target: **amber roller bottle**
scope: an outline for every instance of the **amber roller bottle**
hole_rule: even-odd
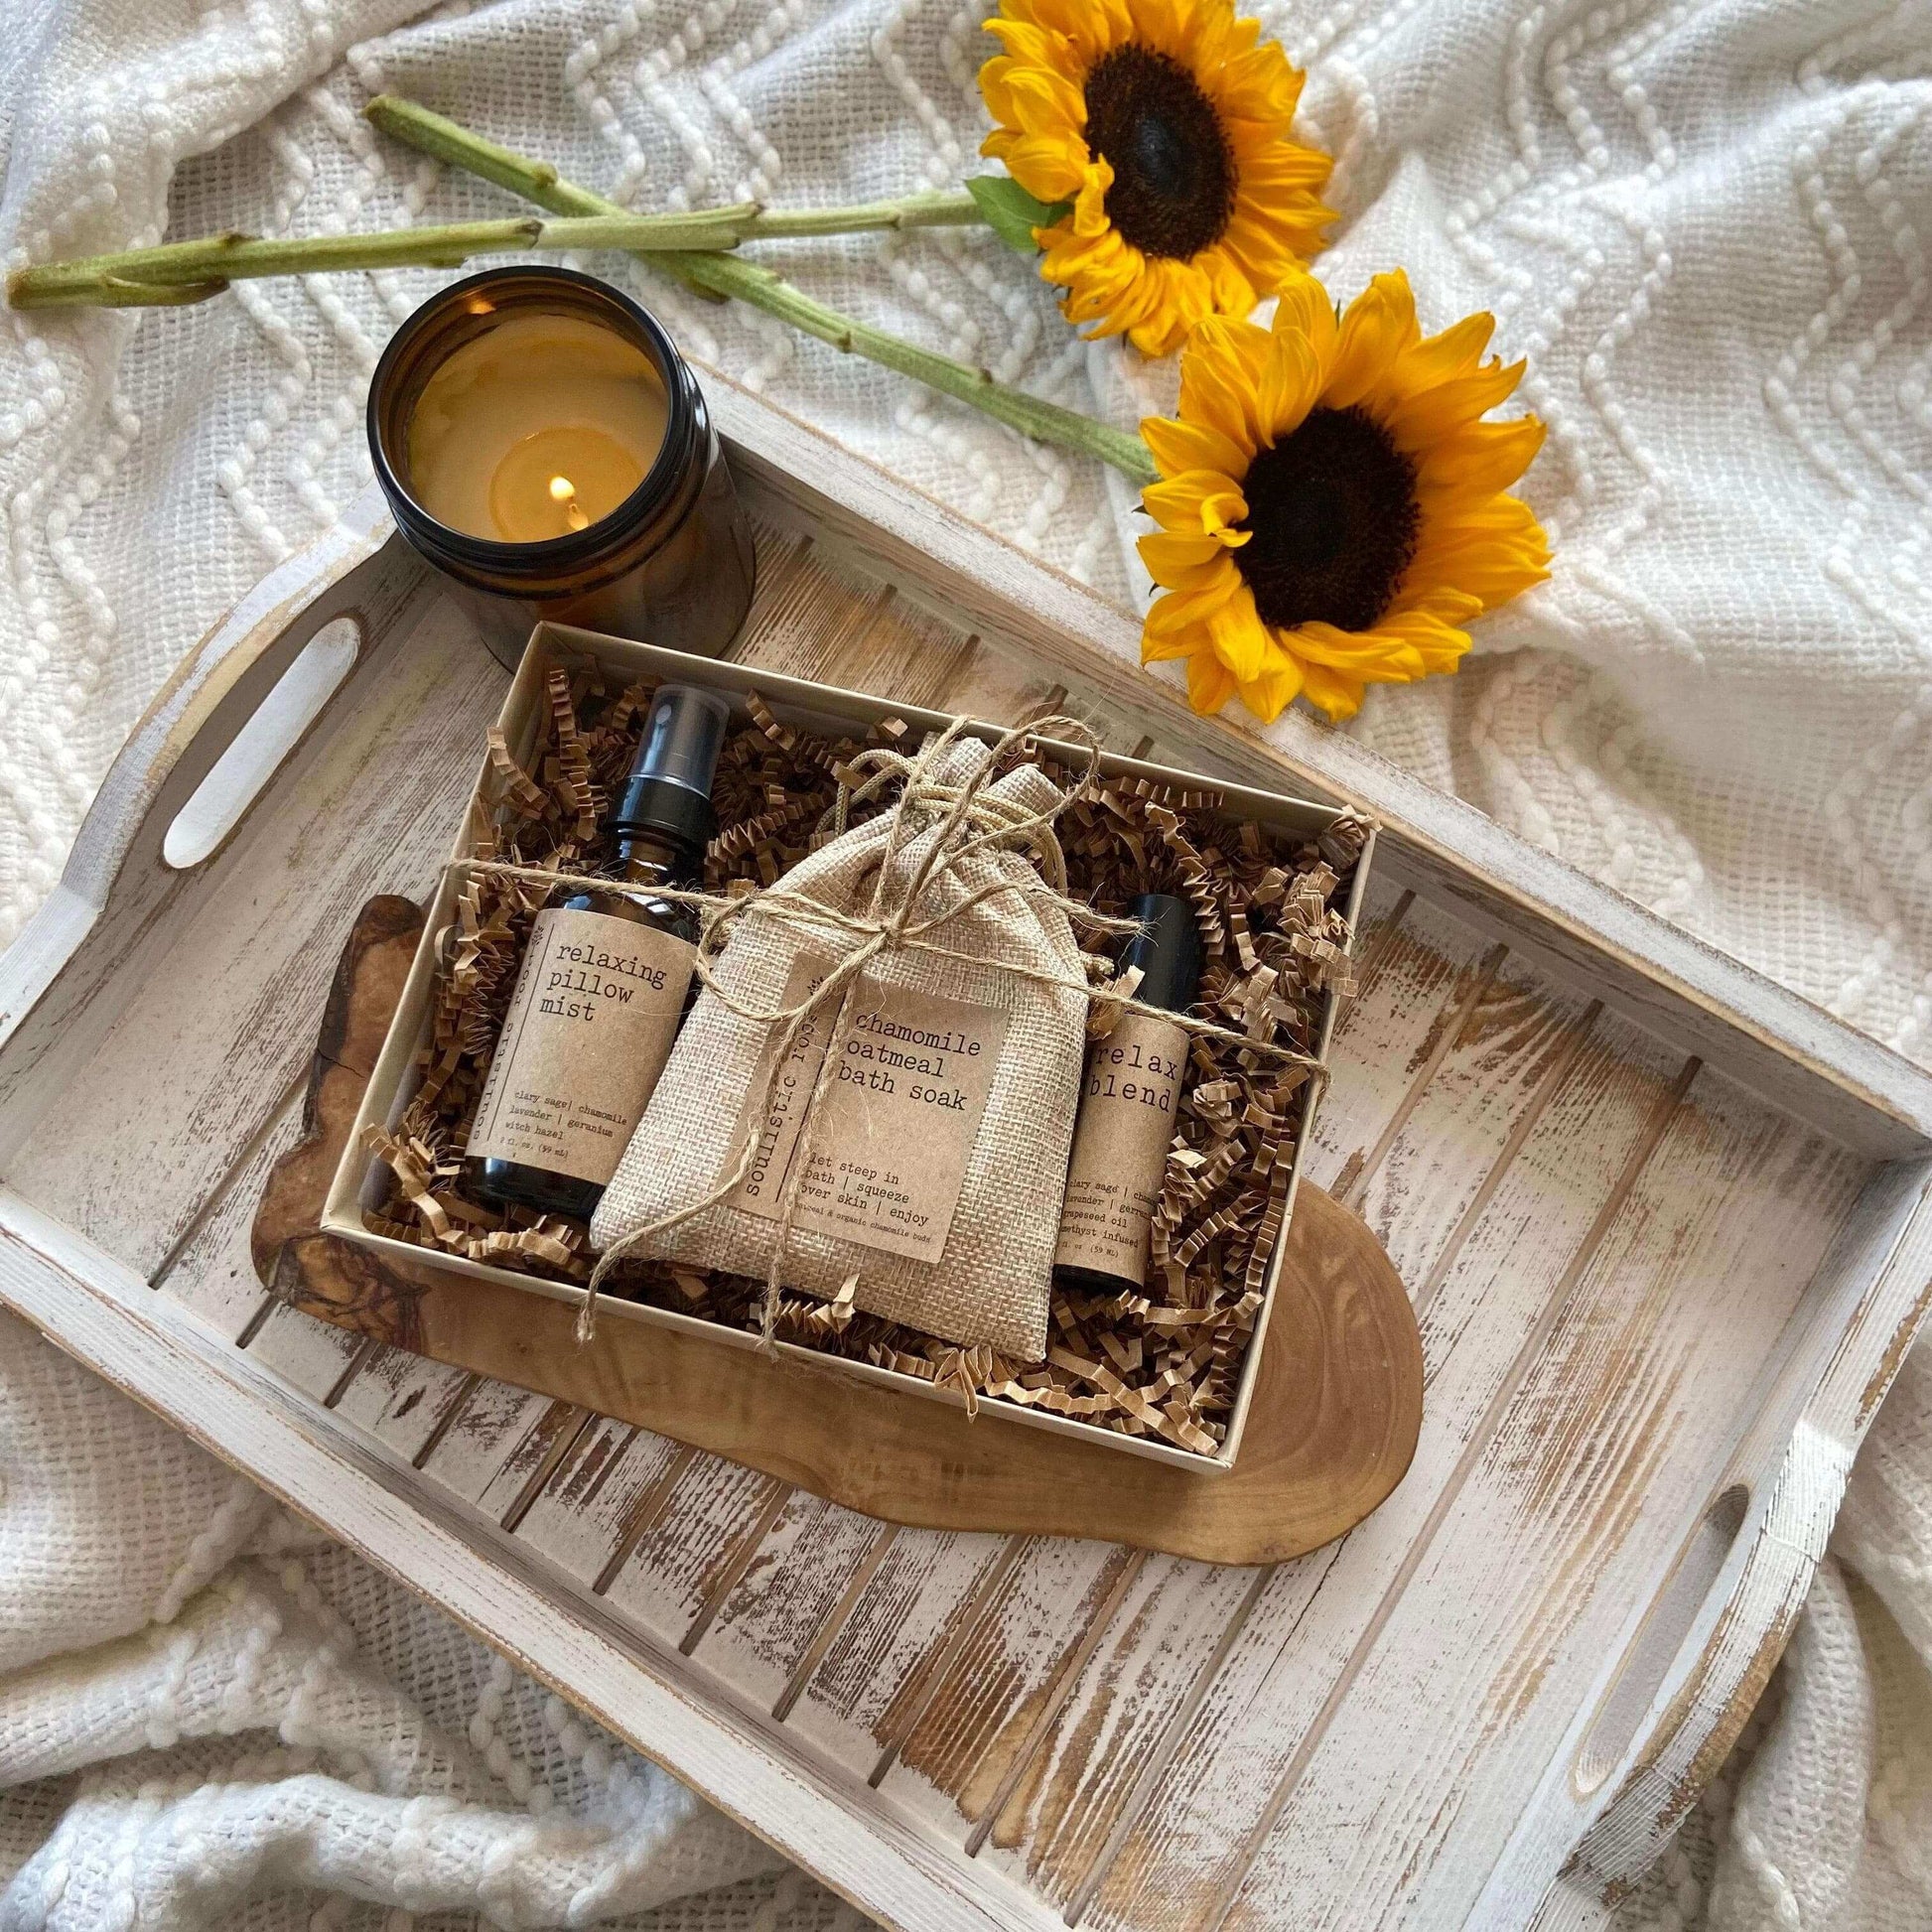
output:
[[[1176,1124],[1188,1057],[1186,1030],[1157,1015],[1123,1012],[1111,1033],[1089,1048],[1071,1153],[1054,1272],[1060,1284],[1102,1293],[1140,1290],[1146,1282],[1152,1218],[1161,1193],[1167,1156]],[[1200,952],[1192,911],[1184,900],[1162,895],[1145,895],[1131,901],[1127,915],[1142,922],[1119,956],[1122,970],[1137,966],[1142,976],[1134,996],[1146,1005],[1183,1012],[1196,998]]]

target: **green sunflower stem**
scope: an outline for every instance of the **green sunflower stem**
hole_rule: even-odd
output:
[[[18,310],[64,306],[177,306],[209,299],[234,280],[347,270],[459,266],[476,257],[501,253],[619,248],[637,254],[731,250],[746,241],[985,223],[985,216],[971,193],[933,193],[847,206],[799,210],[772,210],[756,202],[675,213],[640,215],[592,197],[549,206],[565,219],[545,221],[532,217],[424,226],[386,233],[268,239],[231,232],[154,247],[89,256],[18,271],[8,281],[8,300]],[[380,128],[441,159],[471,167],[482,144],[456,125],[406,100],[384,94],[371,101],[365,113]],[[559,179],[547,163],[524,163],[540,177]]]
[[[858,354],[958,399],[1030,437],[1105,461],[1144,488],[1159,473],[1139,436],[1000,383],[987,371],[914,345],[812,299],[772,271],[730,254],[656,250],[644,257],[704,296],[744,301],[846,352]],[[519,155],[414,104],[381,95],[364,111],[379,128],[421,151],[491,182],[564,216],[607,217],[623,213],[616,205],[565,179],[552,164]]]
[[[637,254],[729,250],[748,240],[975,223],[982,218],[970,196],[921,195],[896,201],[790,212],[768,210],[753,203],[673,214],[639,215],[608,206],[594,214],[547,221],[531,217],[436,225],[379,233],[268,239],[234,233],[75,259],[18,271],[9,280],[8,299],[16,307],[185,305],[217,295],[234,280],[348,270],[460,266],[474,258],[492,254],[615,248]]]
[[[988,371],[917,346],[818,302],[770,271],[748,261],[712,256],[680,257],[679,272],[697,288],[751,304],[845,352],[856,353],[966,403],[1027,436],[1107,462],[1142,487],[1154,482],[1157,474],[1151,455],[1139,436],[998,382]]]
[[[523,157],[487,141],[455,122],[406,98],[382,93],[370,99],[362,112],[380,130],[441,161],[491,180],[562,215],[637,218],[624,209],[566,181],[552,164]],[[734,227],[733,240],[718,245],[730,247],[741,241],[983,224],[985,217],[971,193],[931,192],[868,203],[801,210],[770,209],[757,203],[709,212],[730,217]],[[641,217],[670,220],[696,216]],[[705,243],[670,244],[701,248]]]
[[[480,255],[621,246],[634,252],[723,248],[735,245],[740,229],[757,210],[749,205],[688,214],[544,221],[533,217],[426,226],[390,232],[269,239],[229,233],[143,249],[86,257],[17,271],[8,282],[8,299],[17,310],[69,306],[130,306],[191,303],[218,294],[233,280],[350,270],[459,266]]]

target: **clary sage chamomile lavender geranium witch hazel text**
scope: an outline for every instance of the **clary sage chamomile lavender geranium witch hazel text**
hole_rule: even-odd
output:
[[[919,380],[1034,438],[1107,462],[1135,483],[1158,529],[1138,545],[1158,591],[1143,628],[1143,660],[1185,660],[1190,704],[1209,715],[1234,698],[1267,723],[1300,696],[1334,721],[1354,715],[1368,686],[1452,672],[1470,645],[1466,624],[1547,576],[1549,545],[1529,506],[1509,493],[1542,445],[1537,419],[1488,420],[1516,389],[1524,366],[1484,358],[1493,319],[1480,313],[1425,339],[1405,275],[1381,274],[1340,313],[1307,268],[1333,213],[1319,200],[1332,164],[1292,131],[1304,77],[1229,0],[1007,0],[986,28],[1002,44],[979,77],[995,125],[982,148],[1008,171],[967,181],[964,191],[804,211],[744,206],[639,216],[442,116],[386,95],[369,102],[368,118],[392,137],[525,197],[548,214],[370,234],[266,240],[232,234],[21,269],[8,282],[13,306],[173,306],[207,299],[239,277],[414,265],[453,267],[478,255],[605,248],[626,251],[703,294],[752,304],[824,342]],[[1073,325],[1181,361],[1177,413],[1130,432],[1032,395],[829,307],[739,250],[755,241],[983,223],[1035,259]],[[1270,297],[1277,305],[1269,328],[1248,319]]]

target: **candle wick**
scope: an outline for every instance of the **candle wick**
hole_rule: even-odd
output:
[[[566,522],[573,531],[587,527],[589,518],[577,501],[574,484],[570,479],[561,475],[551,477],[549,484],[549,492],[553,499],[565,505]]]

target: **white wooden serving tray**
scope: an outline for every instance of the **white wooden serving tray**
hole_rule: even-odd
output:
[[[1232,1570],[1097,1544],[892,1529],[641,1431],[357,1339],[264,1299],[246,1234],[265,1170],[294,1139],[323,998],[349,920],[373,892],[427,896],[507,678],[363,498],[330,538],[269,576],[182,667],[112,767],[58,890],[0,968],[0,1302],[455,1615],[878,1917],[899,1927],[1593,1926],[1619,1881],[1648,1863],[1722,1758],[1790,1633],[1862,1435],[1924,1311],[1932,1266],[1932,1078],[1311,722],[1292,725],[1284,755],[1186,711],[1132,664],[1138,621],[714,376],[709,386],[762,542],[759,601],[739,656],[994,720],[1076,707],[1121,750],[1370,808],[1385,824],[1352,1007],[1306,1173],[1371,1221],[1416,1298],[1430,1382],[1415,1466],[1384,1506],[1337,1545],[1271,1569]],[[278,769],[276,725],[326,682],[342,617],[355,625],[353,668]],[[293,663],[266,723],[237,735]]]

